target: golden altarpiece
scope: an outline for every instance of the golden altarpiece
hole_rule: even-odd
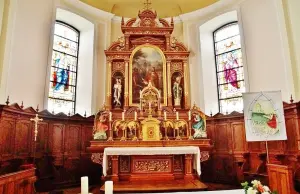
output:
[[[195,105],[191,107],[190,102],[190,89],[189,66],[188,62],[189,52],[184,45],[171,36],[174,28],[173,18],[170,23],[164,19],[158,19],[156,12],[148,9],[139,12],[137,18],[129,19],[126,23],[122,17],[121,28],[124,36],[119,38],[105,52],[107,61],[106,102],[104,106],[95,117],[94,140],[88,149],[92,152],[92,161],[102,164],[104,149],[110,147],[163,147],[196,146],[200,148],[202,161],[207,160],[212,147],[206,133],[205,115]],[[158,179],[164,180],[169,179],[184,179],[193,177],[192,160],[192,155],[184,155],[148,156],[114,156],[108,157],[108,167],[106,179],[112,179],[116,181],[137,179],[141,180]],[[155,175],[149,177],[150,173]]]

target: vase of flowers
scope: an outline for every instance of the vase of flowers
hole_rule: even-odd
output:
[[[255,180],[251,181],[251,183],[248,183],[247,181],[243,183],[241,183],[242,186],[245,191],[245,194],[278,194],[278,193],[273,191],[273,192],[270,190],[268,186],[266,186],[262,185],[260,181],[256,180]]]

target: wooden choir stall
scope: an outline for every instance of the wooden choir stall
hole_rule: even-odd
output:
[[[173,18],[170,23],[163,19],[158,19],[156,13],[148,8],[139,13],[137,18],[131,19],[126,22],[122,18],[121,28],[124,35],[111,45],[105,52],[107,59],[107,96],[105,106],[95,115],[94,130],[94,140],[90,142],[88,149],[92,154],[92,161],[103,165],[104,180],[114,180],[114,191],[137,191],[141,189],[150,191],[165,190],[204,190],[208,187],[198,180],[201,173],[200,162],[208,159],[212,146],[207,138],[205,116],[195,104],[192,108],[190,102],[189,66],[188,61],[189,53],[185,46],[177,41],[175,37],[171,37],[174,26]],[[142,187],[134,182],[138,180],[147,182],[147,186]]]

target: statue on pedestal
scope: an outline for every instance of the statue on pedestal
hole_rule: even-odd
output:
[[[116,80],[114,81],[116,81],[113,87],[114,92],[113,97],[114,97],[113,102],[114,106],[117,107],[121,107],[122,103],[121,105],[121,99],[122,87],[121,78],[116,78]]]
[[[182,93],[183,91],[182,87],[180,86],[181,80],[181,76],[177,76],[175,79],[173,86],[173,94],[174,102],[174,106],[181,106]]]
[[[96,115],[94,129],[93,134],[93,138],[96,140],[105,140],[107,139],[107,135],[106,132],[109,128],[108,123],[108,115],[106,111],[101,111]],[[97,116],[97,115],[99,115],[98,119]]]
[[[192,123],[192,128],[194,131],[193,139],[206,138],[207,136],[205,120],[205,116],[203,113],[203,115],[199,114],[201,113],[195,112],[191,115],[193,116]]]

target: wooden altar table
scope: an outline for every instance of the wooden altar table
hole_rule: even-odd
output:
[[[103,175],[106,176],[107,168],[107,155],[114,156],[147,156],[152,155],[150,156],[156,155],[154,156],[163,155],[184,155],[185,161],[185,178],[190,178],[192,175],[192,164],[199,177],[201,173],[200,164],[200,151],[199,147],[193,146],[186,146],[182,147],[145,147],[115,148],[105,148],[103,158]],[[118,180],[118,171],[119,173],[118,166],[117,157],[115,157],[115,161],[113,158],[112,170],[113,168],[112,180]],[[153,168],[152,173],[159,172],[163,172],[164,170],[163,168],[159,169],[159,165],[153,163],[152,168]],[[134,165],[143,165],[143,163],[136,162],[138,163],[132,164],[133,168],[140,173],[144,171],[137,168],[140,168]],[[164,163],[172,172],[171,164],[169,164],[167,159]],[[148,163],[147,169],[151,168],[151,164]],[[151,174],[151,170],[147,172]],[[195,160],[192,162],[192,158]]]

